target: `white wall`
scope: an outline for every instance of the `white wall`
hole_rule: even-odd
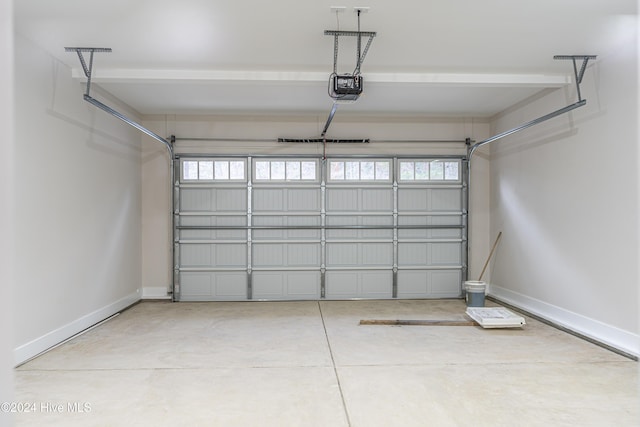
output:
[[[598,61],[587,69],[581,88],[588,105],[494,144],[491,151],[491,227],[493,236],[500,230],[504,233],[496,257],[492,276],[491,293],[512,303],[628,352],[640,354],[638,342],[638,133],[636,17],[612,17],[611,27],[604,37],[602,52],[586,52],[600,55]],[[500,132],[574,102],[575,90],[567,88],[546,93],[503,114],[495,120],[493,130]]]
[[[15,362],[19,363],[140,299],[141,265],[141,201],[140,134],[135,130],[82,100],[84,86],[71,79],[69,69],[21,36],[16,34],[15,43],[15,200],[15,285],[14,290]],[[117,108],[131,114],[124,106],[115,104]],[[115,100],[107,98],[106,103],[114,104]]]
[[[284,144],[251,140],[256,139],[274,140],[279,137],[298,138],[314,138],[320,134],[327,117],[306,115],[285,117],[263,116],[230,116],[165,116],[147,117],[143,125],[162,136],[177,135],[176,153],[189,153],[273,155],[295,154],[322,155],[322,147],[318,144]],[[465,145],[376,142],[382,140],[463,140],[468,137],[479,141],[489,136],[489,121],[458,118],[389,117],[354,117],[337,114],[331,126],[329,138],[371,138],[370,144],[336,144],[328,146],[328,155],[361,154],[387,156],[398,154],[418,155],[439,154],[466,154]],[[170,197],[167,153],[163,146],[147,138],[143,144],[142,180],[143,190],[143,286],[145,299],[166,296],[171,280],[170,238],[171,234]],[[489,207],[488,203],[489,173],[487,156],[481,152],[475,159],[473,169],[474,189],[471,199],[471,257],[470,276],[474,277],[479,274],[488,251],[489,241]],[[219,138],[227,141],[180,141],[179,138]]]
[[[3,154],[0,158],[0,197],[3,207],[0,211],[0,264],[0,287],[3,297],[0,303],[0,322],[2,326],[0,334],[0,402],[9,402],[13,400],[12,396],[13,374],[12,370],[13,362],[12,297],[13,280],[12,271],[13,266],[12,249],[13,234],[12,219],[13,215],[12,182],[13,148],[14,144],[13,131],[13,72],[13,43],[12,2],[8,0],[0,0],[0,63],[4,65],[0,69],[0,127],[3,131],[3,136],[0,140],[0,149]],[[0,412],[0,425],[11,425],[10,414]]]

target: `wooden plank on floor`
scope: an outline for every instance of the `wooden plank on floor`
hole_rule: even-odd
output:
[[[359,324],[362,325],[396,325],[419,326],[476,326],[479,324],[472,320],[385,320],[387,319],[379,320],[374,320],[362,319]]]

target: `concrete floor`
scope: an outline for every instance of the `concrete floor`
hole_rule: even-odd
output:
[[[462,300],[398,301],[187,303],[142,302],[108,322],[16,369],[16,402],[36,402],[36,412],[17,414],[16,426],[288,426],[357,427],[394,426],[606,426],[640,426],[638,363],[528,318],[525,329],[491,330],[467,326],[358,326],[360,319],[462,319],[465,307]]]

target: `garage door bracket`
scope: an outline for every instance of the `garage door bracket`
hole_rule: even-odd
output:
[[[556,55],[553,59],[560,60],[572,60],[573,64],[576,87],[577,91],[578,101],[572,104],[521,125],[515,128],[508,130],[472,145],[468,150],[468,159],[470,160],[475,151],[480,147],[530,127],[536,125],[585,105],[586,105],[586,99],[583,99],[581,95],[580,86],[589,60],[598,58],[596,55]],[[583,61],[579,71],[577,61],[581,59]]]
[[[92,97],[90,93],[93,74],[93,61],[94,53],[98,52],[100,53],[104,52],[108,53],[112,52],[112,48],[80,47],[65,47],[65,52],[76,52],[82,66],[85,75],[87,79],[86,90],[84,96],[84,100],[101,109],[111,115],[121,120],[165,145],[170,154],[173,159],[173,148],[171,144],[167,139],[160,136],[131,119]],[[84,56],[85,51],[89,53],[89,62],[88,66]]]

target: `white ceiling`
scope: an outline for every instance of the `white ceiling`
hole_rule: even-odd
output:
[[[538,0],[529,2],[510,0],[366,0],[355,2],[351,0],[134,0],[15,0],[15,30],[73,68],[74,75],[80,80],[82,73],[77,55],[63,51],[65,46],[111,47],[113,53],[96,53],[93,81],[143,114],[255,114],[328,113],[333,100],[327,95],[327,82],[333,67],[333,37],[323,35],[325,30],[338,28],[337,18],[330,6],[346,6],[346,12],[339,14],[340,30],[357,30],[355,7],[371,7],[361,18],[361,30],[378,32],[361,69],[365,82],[363,96],[354,104],[341,107],[341,114],[460,116],[489,117],[541,90],[569,85],[573,72],[571,62],[552,60],[555,54],[592,54],[607,57],[620,38],[619,20],[636,14],[636,0]],[[355,65],[355,39],[341,38],[338,73],[351,72]]]

